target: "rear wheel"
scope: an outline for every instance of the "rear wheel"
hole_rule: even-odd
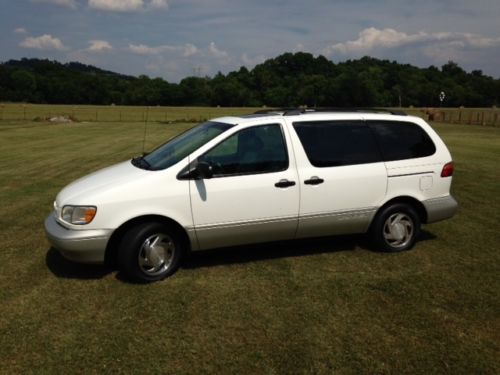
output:
[[[383,208],[377,215],[371,227],[371,237],[373,242],[377,249],[388,252],[397,252],[411,249],[415,243],[420,231],[420,220],[418,215],[413,207],[409,205],[401,203],[396,203]]]
[[[118,256],[118,262],[120,271],[130,280],[142,282],[148,282],[160,280],[173,274],[178,268],[184,251],[182,243],[177,232],[161,223],[144,223],[133,228],[125,234],[121,242],[120,250]]]

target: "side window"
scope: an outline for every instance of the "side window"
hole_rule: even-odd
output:
[[[309,160],[313,166],[320,167],[328,167],[350,165],[368,163],[372,163],[381,161],[381,156],[377,145],[371,130],[361,121],[323,121],[321,122],[297,122],[293,124],[295,130],[303,146]]]
[[[435,153],[436,149],[434,144],[425,131],[419,126],[409,122],[377,121],[368,121],[368,123],[375,133],[383,155],[384,161],[390,161],[408,159],[429,156]]]
[[[199,157],[199,160],[212,164],[214,171],[214,177],[236,175],[264,173],[282,171],[288,169],[288,156],[284,138],[279,124],[273,124],[269,125],[259,126],[244,129],[234,134],[219,144],[203,155]]]

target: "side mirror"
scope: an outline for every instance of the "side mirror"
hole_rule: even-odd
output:
[[[204,179],[208,179],[212,178],[214,173],[213,170],[213,166],[211,163],[202,161],[198,162],[199,161],[194,161],[180,171],[176,178],[183,180],[189,180],[193,179],[195,180]]]
[[[214,173],[212,163],[202,161],[197,163],[195,170],[195,174],[197,178],[204,179],[210,179],[212,178]]]

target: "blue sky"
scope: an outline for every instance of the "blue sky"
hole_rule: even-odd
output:
[[[367,55],[425,67],[431,65],[441,66],[449,60],[457,62],[467,70],[480,69],[496,78],[500,77],[500,0],[412,0],[301,0],[251,1],[231,0],[0,0],[0,61],[25,57],[49,58],[63,62],[76,61],[131,75],[146,74],[151,77],[161,77],[175,83],[187,75],[213,75],[219,71],[225,73],[243,66],[250,68],[267,59],[288,51],[302,51],[323,55],[336,62]]]

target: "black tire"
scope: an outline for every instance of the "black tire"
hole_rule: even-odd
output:
[[[176,272],[179,267],[184,251],[184,246],[178,233],[164,224],[155,222],[151,222],[138,225],[127,232],[122,238],[118,255],[118,266],[120,271],[127,279],[137,282],[151,282],[160,280],[169,276]]]
[[[375,249],[386,252],[398,252],[408,250],[413,247],[420,232],[421,221],[417,213],[413,207],[407,204],[401,203],[395,203],[384,208],[378,213],[373,222],[370,231],[370,236]]]

